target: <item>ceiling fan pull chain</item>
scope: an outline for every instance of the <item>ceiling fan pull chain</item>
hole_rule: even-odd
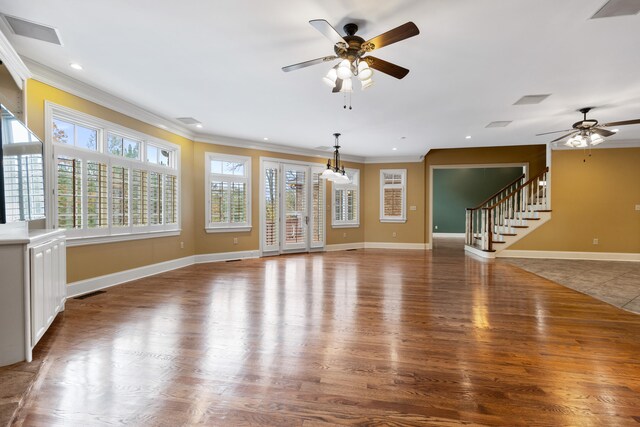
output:
[[[352,92],[349,92],[349,110],[352,110],[351,99],[352,101]]]

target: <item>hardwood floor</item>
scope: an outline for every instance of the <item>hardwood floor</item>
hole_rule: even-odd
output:
[[[640,425],[640,317],[558,285],[506,263],[489,263],[466,257],[460,251],[445,247],[430,251],[365,250],[289,256],[191,266],[109,289],[107,293],[82,300],[69,300],[63,317],[56,321],[46,341],[50,349],[40,377],[19,416],[18,425],[47,426],[137,425],[141,426],[232,425],[320,426],[329,425],[547,425]]]

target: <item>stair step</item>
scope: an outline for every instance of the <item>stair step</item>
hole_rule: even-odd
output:
[[[492,241],[493,244],[504,244],[507,242],[503,241]]]
[[[501,236],[517,236],[517,234],[513,233],[497,233]]]
[[[510,227],[515,228],[529,228],[529,226],[519,225],[513,225]]]

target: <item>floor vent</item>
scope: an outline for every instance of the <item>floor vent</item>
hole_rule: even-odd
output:
[[[345,251],[357,251],[357,249],[348,249]]]
[[[101,294],[106,293],[106,291],[98,290],[99,291],[94,291],[80,296],[73,298],[78,300],[82,300]]]
[[[240,259],[235,259],[231,260],[226,260],[226,262],[238,262],[242,260]]]

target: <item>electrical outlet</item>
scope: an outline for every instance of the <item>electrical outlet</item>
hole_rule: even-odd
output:
[[[636,204],[635,206],[635,210],[638,211],[640,211],[640,204]]]
[[[410,206],[410,211],[415,211],[417,210],[417,206],[413,205]]]
[[[392,233],[392,237],[395,237],[393,238],[397,237],[397,233],[395,232],[394,232]]]
[[[183,249],[184,249],[184,243],[182,240],[180,243],[180,248]]]
[[[346,238],[347,237],[347,233],[345,231],[343,234],[343,238]]]
[[[593,245],[598,245],[599,243],[599,239],[597,238],[593,238]]]
[[[236,245],[234,244],[238,244],[238,239],[236,236],[233,240],[233,244]]]

